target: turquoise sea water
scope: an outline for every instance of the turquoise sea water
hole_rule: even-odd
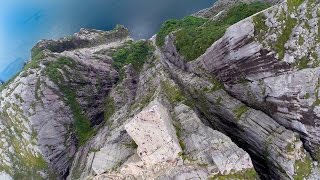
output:
[[[215,0],[0,0],[0,80],[4,82],[20,71],[24,64],[30,58],[30,50],[39,39],[55,39],[69,35],[79,31],[80,27],[108,30],[112,29],[117,24],[122,24],[129,28],[133,38],[137,39],[150,37],[157,32],[163,21],[170,18],[180,18],[212,5]]]

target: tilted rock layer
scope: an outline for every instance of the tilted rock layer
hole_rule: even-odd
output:
[[[55,41],[51,40],[40,41],[32,50],[32,59],[18,76],[3,86],[0,95],[0,179],[131,179],[316,179],[320,179],[320,171],[318,165],[320,158],[319,95],[320,19],[319,21],[320,2],[316,0],[288,0],[283,2],[279,1],[267,1],[278,4],[235,24],[228,28],[224,36],[212,44],[203,55],[193,61],[187,62],[175,45],[175,32],[167,36],[163,47],[156,47],[154,36],[151,40],[131,41],[128,30],[119,25],[112,31],[103,31],[83,29],[71,37]],[[225,9],[221,9],[222,5],[227,3],[229,8],[240,1],[218,1],[214,7],[198,12],[197,16],[213,19],[218,19],[223,16]],[[143,56],[132,55],[134,62],[129,58],[122,62],[118,59],[133,51],[130,47],[136,47]]]

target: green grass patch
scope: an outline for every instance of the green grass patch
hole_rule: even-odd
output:
[[[234,112],[236,116],[237,119],[240,119],[243,114],[245,113],[250,109],[245,105],[241,105],[235,109]]]
[[[162,82],[161,84],[164,90],[169,101],[174,104],[180,102],[185,101],[186,99],[183,94],[182,91],[173,85],[170,84],[170,82]]]
[[[8,154],[11,160],[13,165],[7,173],[12,175],[13,179],[25,180],[30,179],[43,179],[41,176],[40,171],[43,171],[48,172],[49,168],[47,163],[44,159],[40,154],[36,155],[35,155],[27,149],[25,149],[25,144],[22,144],[18,136],[11,136],[10,139],[11,146],[13,147],[14,151],[14,155],[12,154]],[[9,172],[12,171],[12,173]],[[1,165],[0,168],[1,170]]]
[[[37,55],[32,56],[31,62],[30,60],[24,67],[23,70],[34,69],[39,67],[40,61],[44,59],[45,57],[46,59],[46,57],[43,51],[41,51],[36,54]]]
[[[212,44],[223,36],[228,26],[229,25],[218,25],[214,22],[209,22],[203,25],[204,26],[187,28],[182,29],[176,33],[176,39],[175,43],[177,50],[187,61],[191,61],[194,60],[203,54]]]
[[[288,41],[289,40],[292,33],[292,29],[297,25],[297,20],[293,18],[289,17],[289,15],[288,15],[285,21],[285,26],[284,24],[283,30],[279,37],[278,36],[277,41],[275,45],[275,49],[279,56],[279,59],[283,59],[285,54],[285,45]]]
[[[111,55],[113,59],[114,60],[113,65],[118,72],[121,72],[123,67],[131,63],[135,70],[140,71],[142,68],[146,60],[148,60],[152,55],[154,49],[150,42],[148,41],[139,41],[137,42],[133,42],[129,44],[128,45],[118,49],[114,52]]]
[[[128,143],[124,143],[125,146],[129,148],[136,149],[138,148],[138,146],[134,140],[133,140]]]
[[[307,92],[304,96],[304,99],[309,99],[310,98],[310,94],[308,93]]]
[[[244,170],[239,172],[233,173],[231,173],[227,175],[223,175],[219,174],[214,176],[215,177],[210,177],[209,180],[240,180],[254,180],[259,179],[259,177],[255,170],[252,168],[253,169]]]
[[[266,18],[264,14],[262,13],[259,14],[253,17],[253,22],[255,26],[255,36],[259,42],[263,42],[263,41],[265,38],[266,31],[268,30],[268,26],[264,23],[266,22]]]
[[[246,4],[242,3],[228,10],[227,14],[221,20],[217,21],[212,21],[205,19],[197,17],[193,17],[189,16],[179,20],[174,19],[166,21],[162,26],[157,36],[156,43],[159,47],[163,46],[165,41],[165,37],[172,32],[176,31],[176,39],[175,44],[179,53],[188,61],[194,60],[204,53],[212,44],[223,36],[227,28],[237,22],[256,13],[269,7],[269,4],[264,3],[260,2],[254,2],[256,3]]]
[[[183,152],[183,154],[185,154],[186,146],[182,138],[182,128],[180,123],[178,122],[179,123],[175,124],[176,134],[179,141],[179,144]]]
[[[176,19],[172,19],[165,21],[162,25],[160,30],[157,34],[156,41],[156,45],[160,47],[161,47],[164,45],[165,41],[165,37],[169,35],[172,32],[177,30],[181,28],[185,28],[198,27],[204,24],[207,20],[202,18],[190,16],[188,16],[180,20]]]
[[[316,1],[317,0],[308,0],[307,5],[307,17],[309,20],[313,18],[312,15],[313,8],[316,4],[315,5]]]
[[[296,160],[295,164],[294,165],[295,172],[294,179],[295,180],[302,180],[306,178],[311,174],[312,170],[312,161],[310,157],[306,156],[305,158],[300,160]]]
[[[65,82],[64,81],[64,75],[68,76],[67,73],[66,66],[70,67],[74,67],[75,65],[74,61],[72,59],[65,57],[61,57],[63,58],[60,58],[56,61],[49,64],[46,69],[46,73],[51,80],[57,85],[64,95],[66,103],[70,108],[73,114],[75,120],[74,124],[75,130],[76,135],[80,145],[84,144],[94,133],[94,131],[92,127],[90,122],[84,113],[79,103],[76,98],[77,96],[75,92],[75,90],[71,89],[69,85]],[[65,72],[65,74],[61,74],[63,73],[61,71]]]
[[[182,138],[183,128],[182,130],[181,123],[177,121],[176,122],[174,125],[174,127],[176,131],[176,135],[178,139],[179,143],[180,146],[182,151],[181,152],[180,151],[178,155],[184,160],[185,160],[189,157],[188,156],[186,152],[186,147],[185,143]]]
[[[214,84],[210,87],[206,87],[202,90],[204,90],[204,92],[209,93],[222,89],[224,89],[224,84],[220,82],[216,79],[212,78],[211,81],[212,84]]]
[[[309,59],[306,57],[304,57],[302,58],[297,61],[296,62],[295,66],[300,70],[308,68]]]
[[[298,42],[301,47],[303,45],[305,41],[303,37],[301,36],[299,36],[299,41]]]
[[[222,100],[223,100],[221,96],[220,95],[218,99],[216,99],[216,105],[219,106],[222,104]]]
[[[114,114],[115,110],[114,99],[112,97],[108,96],[106,99],[104,113],[104,120],[108,123],[106,124],[111,125],[110,119],[113,114]]]
[[[289,13],[291,13],[295,11],[296,9],[297,11],[297,8],[305,1],[303,0],[287,0],[287,5]]]

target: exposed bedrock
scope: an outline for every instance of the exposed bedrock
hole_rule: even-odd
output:
[[[21,72],[0,94],[0,117],[1,121],[0,125],[1,139],[0,147],[1,151],[0,170],[6,170],[5,172],[15,179],[19,179],[27,175],[34,179],[65,178],[69,174],[69,170],[74,156],[79,146],[79,137],[76,137],[76,123],[79,123],[79,117],[88,120],[89,127],[99,125],[104,119],[104,112],[105,98],[108,94],[113,86],[119,79],[119,74],[111,67],[112,59],[108,56],[94,53],[102,49],[107,49],[118,45],[120,41],[125,41],[129,38],[120,27],[117,30],[106,32],[83,30],[74,37],[83,39],[87,38],[89,42],[97,46],[95,38],[98,32],[106,35],[102,45],[88,48],[66,51],[59,53],[53,53],[46,50],[37,52],[40,54],[29,63],[23,72]]]
[[[195,107],[209,122],[215,128],[231,137],[241,147],[249,153],[253,160],[255,166],[262,178],[269,179],[293,179],[305,173],[299,172],[301,164],[304,166],[310,167],[309,172],[304,176],[308,177],[313,170],[318,171],[317,167],[313,168],[313,164],[309,154],[303,147],[299,134],[287,129],[262,111],[253,109],[230,95],[224,90],[222,85],[213,77],[204,73],[199,76],[201,71],[205,71],[204,66],[195,70],[192,64],[183,64],[183,59],[175,49],[173,43],[173,37],[169,36],[166,40],[166,47],[163,51],[163,61],[167,66],[173,78],[180,86],[187,95],[187,97],[191,97]],[[200,58],[207,58],[208,62],[211,59],[205,55]],[[206,65],[205,67],[209,69],[215,66]],[[216,45],[220,42],[219,40]]]
[[[223,38],[216,42],[199,58],[195,61],[187,64],[189,71],[194,72],[200,75],[206,74],[216,79],[225,84],[226,90],[233,96],[251,107],[258,109],[269,115],[280,124],[287,128],[299,133],[304,142],[304,145],[311,154],[314,159],[319,160],[320,156],[320,128],[319,99],[318,95],[319,87],[319,67],[317,66],[318,58],[320,53],[318,39],[319,33],[318,29],[319,23],[318,19],[315,13],[320,8],[319,3],[312,1],[305,1],[294,10],[290,10],[291,3],[283,3],[269,9],[253,17],[247,19],[236,24],[229,28]],[[281,29],[285,26],[290,26],[282,21],[283,16],[290,16],[291,21],[295,23],[291,28]],[[282,49],[279,49],[282,36],[281,32],[288,33],[288,38],[283,42]],[[264,29],[257,28],[257,21],[263,22]],[[307,25],[309,30],[304,29]]]
[[[48,50],[52,52],[55,52],[60,53],[64,51],[77,49],[96,46],[104,44],[108,44],[112,42],[116,42],[122,40],[123,40],[129,37],[129,31],[124,26],[118,25],[114,30],[110,31],[105,31],[89,29],[82,28],[79,32],[69,37],[64,38],[57,40],[40,40],[32,49],[32,56],[34,57],[40,52],[44,50]]]
[[[115,108],[115,112],[110,118],[104,127],[99,130],[95,136],[77,151],[68,179],[85,179],[89,178],[98,179],[182,179],[194,178],[199,179],[218,178],[245,177],[248,179],[256,179],[257,175],[253,167],[250,156],[243,150],[234,143],[225,135],[212,129],[201,121],[197,114],[192,109],[181,102],[174,102],[167,100],[179,90],[178,86],[173,82],[160,60],[159,52],[157,51],[151,65],[148,61],[136,80],[136,88],[130,96],[127,95],[131,88],[129,83],[132,78],[128,70],[125,75],[124,80],[115,86],[110,93],[110,98],[114,98]],[[134,101],[129,97],[133,97]]]

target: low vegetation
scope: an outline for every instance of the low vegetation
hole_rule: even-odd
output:
[[[123,67],[131,63],[135,70],[139,71],[142,69],[144,62],[148,60],[152,55],[153,49],[154,51],[153,47],[149,41],[138,41],[136,42],[132,42],[129,44],[123,47],[118,49],[114,52],[111,55],[114,61],[113,65],[116,69],[117,70],[121,72]]]
[[[209,93],[217,91],[221,89],[224,89],[224,84],[220,82],[214,78],[211,79],[212,87],[206,87],[202,90],[204,90],[204,92]]]
[[[306,0],[287,0],[288,11],[291,13],[296,10],[297,10],[297,8]]]
[[[298,7],[305,1],[301,0],[288,0],[287,3],[288,8],[288,12],[285,11],[285,9],[280,9],[277,16],[277,21],[282,23],[281,28],[281,30],[277,30],[277,32],[271,32],[277,34],[277,39],[275,43],[266,42],[270,46],[271,46],[278,55],[278,59],[283,59],[285,55],[286,50],[285,45],[289,40],[292,34],[293,30],[298,23],[297,19],[290,16],[295,11],[297,11]],[[266,35],[270,35],[267,33],[269,32],[268,28],[265,24],[266,18],[264,14],[260,14],[256,16],[253,19],[255,26],[255,30],[256,36],[258,41],[262,43],[265,39]],[[299,37],[298,44],[303,46],[304,42],[304,41],[303,37]],[[307,22],[306,25],[305,23],[306,29],[311,29],[310,28]],[[305,64],[302,65],[305,66]]]
[[[235,109],[234,112],[236,116],[237,119],[240,120],[241,116],[249,110],[249,108],[245,105],[241,105]]]
[[[165,92],[168,99],[171,103],[176,104],[176,103],[186,101],[186,99],[183,94],[182,91],[173,85],[170,84],[170,82],[162,82],[161,84],[163,89],[164,89]]]
[[[296,161],[294,166],[295,170],[295,172],[294,179],[297,180],[302,180],[308,177],[312,172],[312,161],[310,157],[306,156],[306,157],[300,160],[298,160]]]
[[[115,110],[114,99],[112,97],[108,96],[106,99],[105,104],[104,115],[104,119],[107,123],[110,127],[111,125],[110,119],[112,115],[113,115]]]
[[[246,170],[239,172],[235,173],[231,173],[227,175],[223,175],[219,174],[214,176],[214,177],[209,178],[209,180],[228,180],[233,179],[238,180],[242,179],[249,180],[254,180],[259,179],[257,174],[254,169],[248,169],[250,170]]]
[[[165,21],[157,35],[156,41],[156,45],[160,47],[161,47],[164,45],[165,41],[165,37],[169,35],[170,33],[175,31],[181,28],[182,29],[187,28],[198,27],[204,24],[207,20],[206,19],[190,16],[188,16],[180,20],[176,19],[172,19]]]
[[[172,32],[176,32],[176,37],[175,44],[179,53],[188,61],[194,60],[204,53],[208,47],[209,47],[216,41],[223,36],[227,28],[235,23],[269,7],[269,4],[258,2],[249,4],[240,4],[232,8],[219,20],[213,21],[201,18],[189,16],[180,20],[172,19],[165,22],[162,26],[157,36],[156,43],[159,47],[163,46],[165,41],[165,37]]]
[[[293,18],[289,17],[289,14],[286,18],[284,28],[283,26],[283,30],[280,36],[279,36],[275,45],[275,49],[277,53],[278,52],[280,60],[281,59],[283,59],[285,54],[285,45],[288,41],[289,40],[292,33],[292,29],[297,25],[297,20]]]
[[[39,62],[46,57],[46,56],[43,51],[41,51],[36,54],[37,55],[32,56],[31,62],[30,60],[24,67],[24,70],[27,70],[31,68],[31,69],[38,68],[40,63]]]

